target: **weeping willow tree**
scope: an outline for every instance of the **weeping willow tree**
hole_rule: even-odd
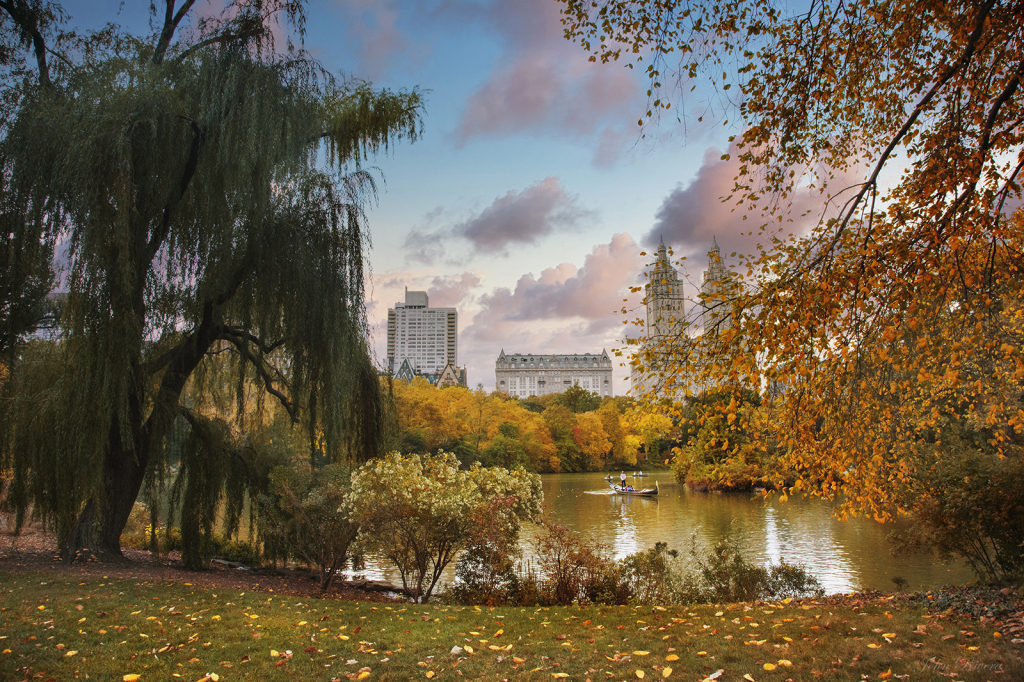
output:
[[[302,35],[303,3],[286,0],[237,0],[218,18],[191,18],[192,0],[154,10],[152,36],[140,37],[111,28],[83,37],[57,31],[59,11],[38,2],[2,0],[3,29],[34,58],[31,83],[25,83],[0,146],[6,204],[17,205],[29,233],[45,244],[59,244],[58,283],[67,291],[60,336],[36,349],[7,383],[2,442],[3,466],[14,473],[9,499],[23,512],[30,504],[57,532],[63,558],[120,559],[120,536],[143,483],[161,464],[172,439],[180,457],[186,512],[200,514],[196,527],[209,527],[211,502],[253,474],[247,448],[183,395],[203,385],[194,380],[212,364],[231,367],[240,394],[254,386],[307,429],[313,456],[322,462],[372,457],[380,443],[383,401],[368,349],[364,305],[365,204],[375,197],[374,182],[362,165],[373,155],[420,134],[422,102],[418,92],[373,91],[366,83],[339,82],[300,49],[275,45],[272,28],[283,25]]]

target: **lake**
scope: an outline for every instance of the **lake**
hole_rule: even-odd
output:
[[[898,575],[908,581],[907,589],[917,590],[970,581],[974,575],[963,565],[945,565],[928,556],[891,556],[887,536],[892,530],[904,528],[908,522],[882,524],[860,517],[841,522],[831,518],[829,505],[819,500],[794,499],[766,502],[758,495],[697,493],[675,483],[672,473],[663,471],[628,481],[639,488],[661,486],[657,499],[611,495],[603,473],[567,474],[543,474],[542,479],[545,506],[554,520],[580,533],[583,537],[603,543],[616,559],[651,547],[657,542],[666,542],[670,549],[689,550],[691,536],[695,533],[699,544],[711,549],[722,537],[732,540],[749,563],[763,564],[783,558],[788,562],[801,564],[820,580],[828,593],[849,592],[858,589],[895,590],[891,578]],[[368,576],[400,581],[395,570],[367,564]],[[521,539],[527,556],[539,529],[527,523]],[[454,563],[445,579],[450,582],[454,577]]]

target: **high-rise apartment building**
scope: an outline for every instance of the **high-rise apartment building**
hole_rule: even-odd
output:
[[[502,350],[496,361],[496,390],[518,397],[538,396],[563,392],[574,384],[601,397],[612,395],[612,361],[605,350],[600,354],[589,353],[556,355],[522,354],[506,354]]]
[[[393,374],[397,373],[405,359],[417,373],[426,374],[438,374],[448,365],[457,367],[457,312],[455,308],[430,308],[427,292],[421,291],[410,291],[406,289],[404,302],[398,302],[388,310],[387,349],[387,369]]]

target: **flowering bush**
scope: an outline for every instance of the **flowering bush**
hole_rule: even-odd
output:
[[[508,547],[508,537],[518,537],[519,521],[538,515],[542,496],[539,477],[522,469],[482,468],[477,464],[467,470],[461,469],[459,460],[451,453],[440,452],[433,456],[391,454],[367,463],[353,474],[351,493],[345,504],[349,519],[360,526],[359,540],[365,549],[378,551],[394,564],[400,573],[404,587],[417,602],[428,601],[444,570],[459,552],[471,545],[478,547],[491,543],[492,551]],[[489,529],[480,533],[482,514],[487,514]],[[504,532],[495,533],[495,525]]]

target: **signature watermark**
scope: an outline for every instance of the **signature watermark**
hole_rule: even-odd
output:
[[[924,659],[918,663],[918,667],[922,671],[928,670],[946,674],[958,671],[981,671],[999,673],[1004,672],[1004,664],[1000,662],[985,663],[965,658],[961,658],[952,663],[944,662],[939,660],[934,657]]]

